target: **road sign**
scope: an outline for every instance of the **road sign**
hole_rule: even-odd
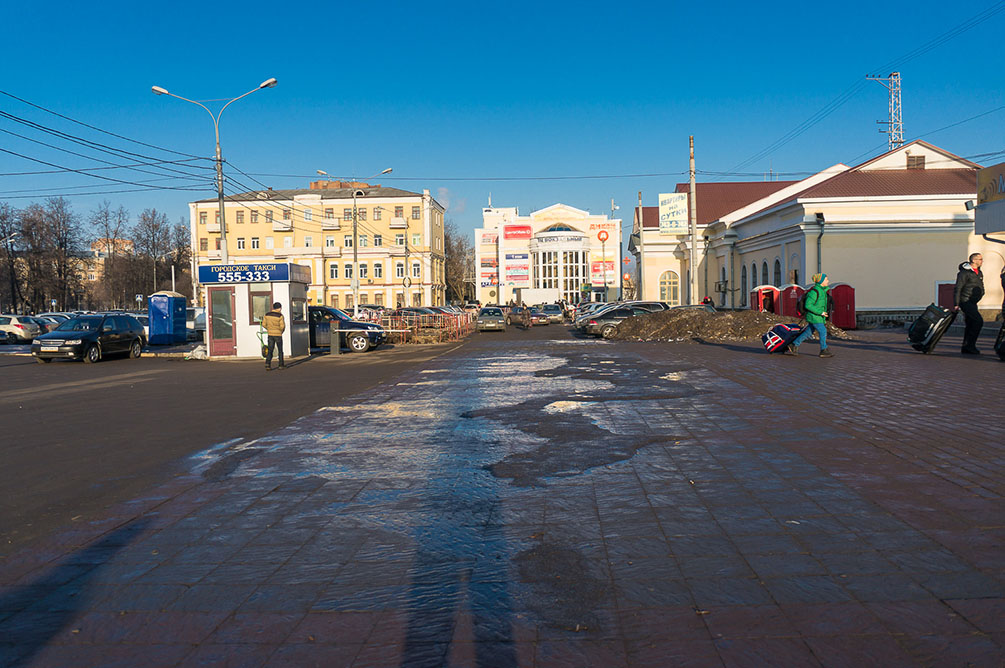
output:
[[[604,242],[605,242],[609,239],[609,235],[608,231],[604,230],[600,230],[597,236],[599,241]]]

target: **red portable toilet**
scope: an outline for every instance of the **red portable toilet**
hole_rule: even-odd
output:
[[[765,312],[776,313],[779,300],[779,288],[771,285],[762,285],[754,288],[750,296],[751,309]]]
[[[829,291],[833,304],[830,319],[835,326],[845,330],[856,329],[857,325],[855,305],[855,288],[845,283],[838,283],[833,285]]]
[[[794,284],[790,284],[780,288],[779,305],[778,313],[783,316],[798,317],[797,308],[797,303],[806,290],[801,286]]]

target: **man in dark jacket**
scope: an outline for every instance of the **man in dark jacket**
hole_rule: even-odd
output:
[[[979,312],[978,303],[983,297],[985,293],[981,268],[983,261],[981,253],[974,253],[969,256],[969,261],[960,264],[954,292],[954,310],[963,312],[965,320],[965,329],[961,354],[979,355],[980,351],[976,347],[977,340],[983,325],[983,319]]]

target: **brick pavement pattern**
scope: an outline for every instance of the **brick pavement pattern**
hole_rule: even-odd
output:
[[[0,665],[25,666],[1000,666],[1005,658],[1005,514],[1002,506],[1005,423],[1001,418],[1002,368],[989,360],[924,356],[873,343],[837,343],[835,359],[771,357],[749,346],[615,344],[572,339],[514,342],[483,337],[366,397],[318,411],[256,441],[225,443],[193,460],[190,471],[83,528],[75,527],[0,563]]]

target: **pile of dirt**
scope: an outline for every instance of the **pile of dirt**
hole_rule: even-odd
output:
[[[774,325],[780,323],[806,323],[795,318],[750,310],[713,312],[696,309],[673,309],[629,318],[620,323],[611,339],[630,341],[701,341],[718,342],[759,341],[762,335]],[[828,323],[828,335],[840,339],[850,339],[846,332]]]

